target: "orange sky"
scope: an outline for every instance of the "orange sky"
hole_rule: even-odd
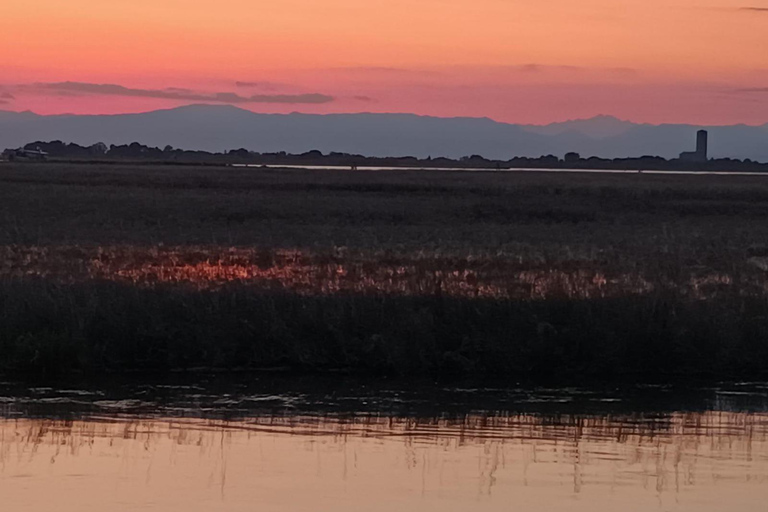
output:
[[[194,102],[227,102],[227,98],[212,99],[216,93],[237,93],[239,107],[266,112],[409,112],[445,116],[486,116],[503,121],[541,123],[606,113],[644,122],[766,123],[768,114],[768,0],[217,0],[5,0],[0,15],[0,108],[45,113],[108,113],[149,110]],[[102,90],[86,86],[40,86],[62,82],[121,85],[129,91]],[[184,88],[195,92],[167,94],[166,88]],[[308,101],[305,95],[318,93],[330,98]],[[248,87],[237,86],[235,82],[253,82]]]

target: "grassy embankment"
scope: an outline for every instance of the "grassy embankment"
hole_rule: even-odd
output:
[[[411,172],[359,173],[40,164],[0,165],[0,371],[45,373],[206,368],[244,369],[285,367],[303,370],[343,370],[409,375],[461,374],[502,376],[510,379],[699,378],[764,377],[768,368],[768,295],[762,257],[768,255],[768,178],[684,176],[625,176]]]

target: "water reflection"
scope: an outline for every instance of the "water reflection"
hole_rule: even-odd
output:
[[[768,414],[749,412],[707,411],[703,412],[604,414],[481,413],[427,417],[393,416],[379,413],[289,414],[259,414],[245,419],[142,417],[127,413],[93,413],[73,419],[8,417],[0,422],[0,494],[12,510],[50,510],[55,498],[56,510],[343,510],[722,510],[726,505],[736,510],[761,510],[768,496]]]

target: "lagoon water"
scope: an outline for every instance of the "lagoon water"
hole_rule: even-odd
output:
[[[622,174],[635,175],[639,174],[656,175],[722,176],[768,176],[767,172],[753,171],[701,171],[671,170],[645,170],[591,169],[585,168],[577,169],[555,168],[487,168],[455,167],[414,167],[358,166],[354,172],[407,171],[465,172],[522,173],[532,172],[536,173],[609,174],[607,175]],[[301,170],[334,171],[351,171],[351,166],[317,165],[294,165],[230,164],[231,167],[239,168],[288,169]]]
[[[764,511],[768,499],[768,385],[742,384],[687,392],[661,387],[615,391],[433,387],[413,389],[382,385],[371,388],[355,384],[267,383],[225,384],[205,382],[196,384],[122,385],[105,390],[34,388],[6,384],[0,387],[0,482],[1,509],[15,512],[164,511],[510,511]]]

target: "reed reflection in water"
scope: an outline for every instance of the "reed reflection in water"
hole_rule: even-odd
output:
[[[662,415],[580,416],[546,416],[534,414],[472,415],[456,418],[413,419],[370,415],[330,416],[265,416],[236,421],[98,416],[75,420],[43,419],[5,419],[0,424],[0,493],[5,511],[102,511],[143,510],[182,511],[245,511],[262,510],[315,511],[408,510],[431,511],[497,510],[588,511],[640,510],[763,511],[768,498],[768,415],[725,412]]]

